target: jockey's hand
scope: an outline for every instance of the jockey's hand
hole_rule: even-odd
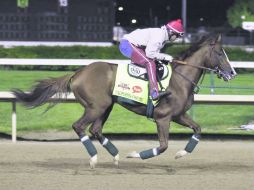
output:
[[[164,58],[164,60],[170,62],[170,64],[173,60],[173,57],[169,55],[166,55]]]

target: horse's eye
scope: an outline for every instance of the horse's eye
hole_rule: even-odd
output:
[[[220,57],[224,55],[223,54],[222,52],[217,52],[217,53]]]

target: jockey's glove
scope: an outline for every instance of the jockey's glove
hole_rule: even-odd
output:
[[[173,57],[169,55],[166,55],[164,58],[165,61],[172,62],[173,61]]]

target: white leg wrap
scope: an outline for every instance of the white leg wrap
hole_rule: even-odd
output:
[[[108,142],[109,140],[106,138],[105,138],[102,144],[104,147]]]
[[[89,136],[85,136],[81,138],[81,142],[84,142],[89,139]]]
[[[153,148],[153,155],[155,156],[159,155],[158,154],[157,148]]]
[[[199,142],[199,139],[195,137],[197,136],[193,135],[192,138]]]

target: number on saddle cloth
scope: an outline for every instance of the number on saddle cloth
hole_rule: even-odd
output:
[[[134,63],[130,63],[132,64],[128,64],[128,74],[133,77],[136,78],[148,81],[148,76],[146,68],[138,65]],[[156,71],[158,80],[162,80],[166,78],[168,76],[169,72],[167,66],[164,64],[157,63],[156,66]]]

